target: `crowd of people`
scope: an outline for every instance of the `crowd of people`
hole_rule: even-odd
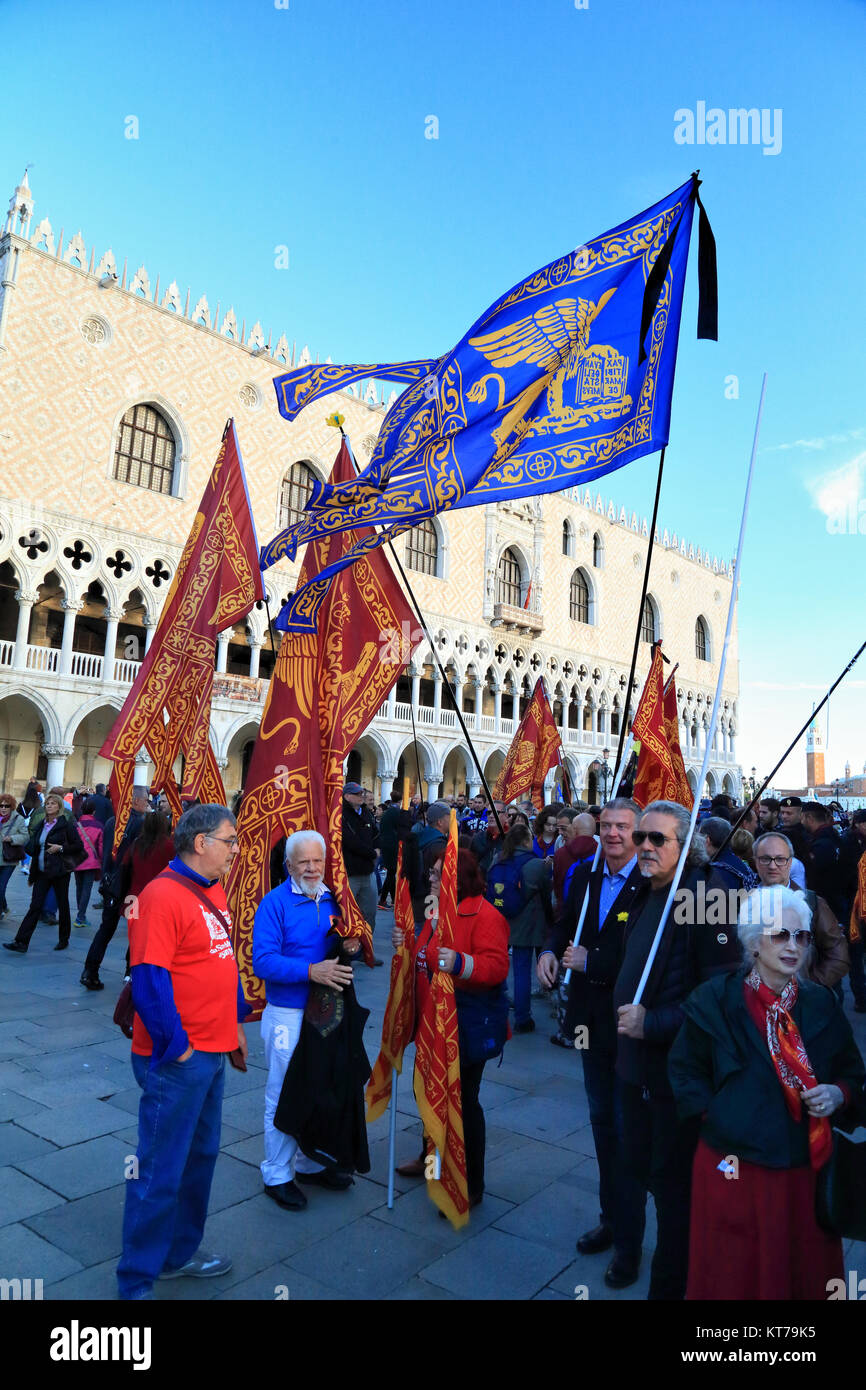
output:
[[[581,1255],[611,1254],[602,1278],[614,1290],[636,1283],[643,1258],[647,1197],[652,1194],[658,1219],[648,1298],[824,1298],[827,1281],[843,1274],[841,1239],[818,1223],[815,1202],[817,1179],[832,1154],[834,1127],[852,1129],[866,1120],[865,1070],[844,1010],[846,979],[855,1012],[866,1012],[862,933],[866,930],[866,809],[837,825],[832,808],[791,797],[762,800],[744,816],[727,796],[702,806],[694,835],[686,808],[663,800],[642,808],[623,795],[602,806],[489,802],[482,797],[374,804],[370,793],[351,780],[343,787],[343,859],[353,894],[370,927],[394,903],[399,846],[412,904],[416,1023],[437,971],[453,977],[457,1010],[469,1206],[484,1199],[485,1121],[480,1092],[485,1067],[511,1036],[535,1030],[539,1006],[557,1020],[549,1042],[578,1050],[598,1170],[599,1221],[576,1238]],[[114,810],[104,788],[43,791],[33,780],[22,800],[0,794],[0,917],[8,916],[5,891],[15,869],[27,868],[32,900],[6,950],[25,953],[41,916],[57,911],[60,951],[71,940],[73,875],[75,927],[85,927],[95,885],[104,904],[80,980],[85,989],[102,989],[98,967],[121,921],[128,927],[127,973],[134,1014],[131,1066],[141,1091],[138,1181],[128,1184],[118,1282],[121,1299],[151,1299],[157,1278],[219,1276],[231,1261],[200,1248],[220,1133],[225,1057],[245,1068],[245,1014],[222,878],[239,852],[235,814],[226,807],[190,803],[173,827],[167,804],[135,788],[124,835],[114,848]],[[251,962],[266,991],[263,1192],[285,1211],[307,1207],[306,1185],[347,1192],[366,1161],[361,1092],[368,1065],[357,1035],[339,1052],[340,1027],[357,1016],[358,943],[339,937],[340,908],[325,880],[326,842],[313,827],[288,836],[271,857],[272,888],[256,909]],[[457,917],[451,945],[438,939],[438,897],[453,812],[458,822]],[[405,1177],[426,1177],[427,1136],[418,1157],[399,1167]],[[304,1092],[304,1127],[285,1125]]]

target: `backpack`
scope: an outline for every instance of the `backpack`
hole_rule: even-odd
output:
[[[485,897],[505,918],[512,918],[518,915],[526,904],[527,892],[522,873],[522,869],[526,862],[536,857],[533,853],[526,851],[509,859],[495,862],[488,871]]]

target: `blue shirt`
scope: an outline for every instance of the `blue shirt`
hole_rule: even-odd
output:
[[[617,872],[612,874],[605,860],[601,879],[599,903],[599,929],[600,931],[610,910],[637,864],[637,856],[633,855],[629,861]]]
[[[265,982],[267,1002],[277,1007],[304,1008],[309,994],[309,967],[326,958],[326,938],[332,926],[332,919],[340,916],[338,905],[330,891],[326,889],[313,898],[300,893],[290,879],[262,898],[254,918],[252,962],[254,973]]]

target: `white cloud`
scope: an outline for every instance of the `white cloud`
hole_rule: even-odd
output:
[[[827,436],[808,439],[802,439],[771,446],[759,452],[766,453],[796,449],[802,449],[812,451],[821,451],[828,447],[845,444],[863,438],[866,433],[866,429],[858,428]]]
[[[814,507],[827,517],[844,515],[852,506],[855,511],[860,498],[866,495],[866,450],[843,465],[828,469],[804,479]]]

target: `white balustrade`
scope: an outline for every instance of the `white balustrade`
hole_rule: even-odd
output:
[[[411,718],[411,707],[409,703],[397,702],[394,708],[395,711],[394,716],[397,721],[406,722],[410,722]]]
[[[568,728],[566,732],[566,738],[568,743],[572,744],[579,743],[582,739],[582,731],[575,728]]]
[[[386,720],[391,718],[391,716],[388,702],[386,701],[379,709],[375,718]]]
[[[142,663],[134,660],[120,659],[116,659],[114,663],[114,679],[116,683],[132,684],[136,678]]]
[[[70,675],[93,680],[101,680],[103,664],[103,656],[90,653],[72,652]]]
[[[27,669],[42,672],[57,672],[59,668],[60,648],[28,645],[26,665]]]
[[[442,709],[440,712],[440,723],[442,727],[452,728],[456,727],[456,715],[454,709]]]
[[[480,723],[480,731],[483,733],[493,733],[495,730],[495,717],[492,715],[483,715],[482,713]]]
[[[13,665],[15,646],[15,641],[0,641],[0,666],[9,666]]]
[[[417,723],[423,725],[432,725],[434,721],[434,708],[431,706],[418,706],[415,711]]]
[[[515,722],[513,718],[501,718],[500,723],[500,732],[504,735],[509,736],[513,736],[515,726]]]

